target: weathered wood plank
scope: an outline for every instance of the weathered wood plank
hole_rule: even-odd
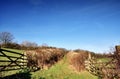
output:
[[[4,49],[0,49],[0,51],[5,51],[6,54],[6,52],[16,54],[24,56],[25,55],[17,52],[16,52]]]
[[[19,57],[12,56],[8,56],[7,57],[13,58],[17,58]],[[18,58],[20,59],[27,60],[27,59],[20,57],[22,58]],[[5,57],[7,56],[1,55],[0,56],[1,57]]]
[[[14,68],[12,69],[6,69],[0,70],[0,72],[4,71],[8,71],[15,70],[26,69],[24,68]]]
[[[14,62],[21,63],[26,63],[28,62],[18,61],[14,61],[4,60],[0,60],[0,62],[9,62],[16,63]]]
[[[19,66],[17,65],[11,65],[8,67],[14,67]],[[0,67],[4,67],[9,65],[0,65]],[[21,66],[27,66],[25,65],[19,65]]]

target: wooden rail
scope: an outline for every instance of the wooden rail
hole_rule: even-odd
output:
[[[6,49],[0,49],[0,72],[4,71],[19,70],[19,69],[25,69],[27,67],[27,59],[26,56],[23,54],[22,53],[14,52],[14,51],[6,50]],[[10,56],[9,54],[12,54],[13,56]],[[14,55],[15,55],[15,56]],[[16,55],[17,55],[17,56]]]

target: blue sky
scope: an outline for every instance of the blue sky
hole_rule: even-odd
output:
[[[37,43],[40,45],[43,43],[49,44],[47,45],[52,46],[60,47],[68,49],[78,49],[78,48],[86,50],[93,51],[98,53],[100,52],[104,52],[109,51],[110,47],[114,47],[115,45],[120,44],[120,0],[0,0],[0,32],[7,31],[13,34],[15,38],[14,42],[15,40],[19,43],[26,40]]]

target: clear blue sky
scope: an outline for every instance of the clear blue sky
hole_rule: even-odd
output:
[[[120,44],[120,0],[0,0],[0,32],[7,31],[13,34],[15,38],[14,42],[15,40],[19,43],[26,40],[37,43],[40,45],[43,43],[49,44],[47,45],[52,46],[60,47],[68,49],[78,49],[78,48],[96,52],[103,52],[108,51],[110,47],[114,47],[114,45],[119,44]]]

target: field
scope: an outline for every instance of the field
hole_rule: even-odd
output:
[[[84,71],[78,72],[74,70],[74,69],[69,66],[71,65],[69,65],[67,60],[65,56],[64,58],[51,67],[47,70],[45,70],[45,69],[34,72],[30,72],[29,77],[27,77],[27,79],[98,79],[99,78],[95,76],[86,71]],[[15,75],[13,74],[19,73],[22,71],[20,70],[16,71],[4,72],[1,73],[3,77],[4,76],[8,76],[9,77],[11,75]],[[8,49],[10,50],[18,52],[22,52],[20,53],[24,52],[20,50]],[[23,78],[29,74],[26,74],[25,76],[25,73],[21,79],[26,79],[26,78]],[[12,76],[12,78],[15,77],[17,76]]]

